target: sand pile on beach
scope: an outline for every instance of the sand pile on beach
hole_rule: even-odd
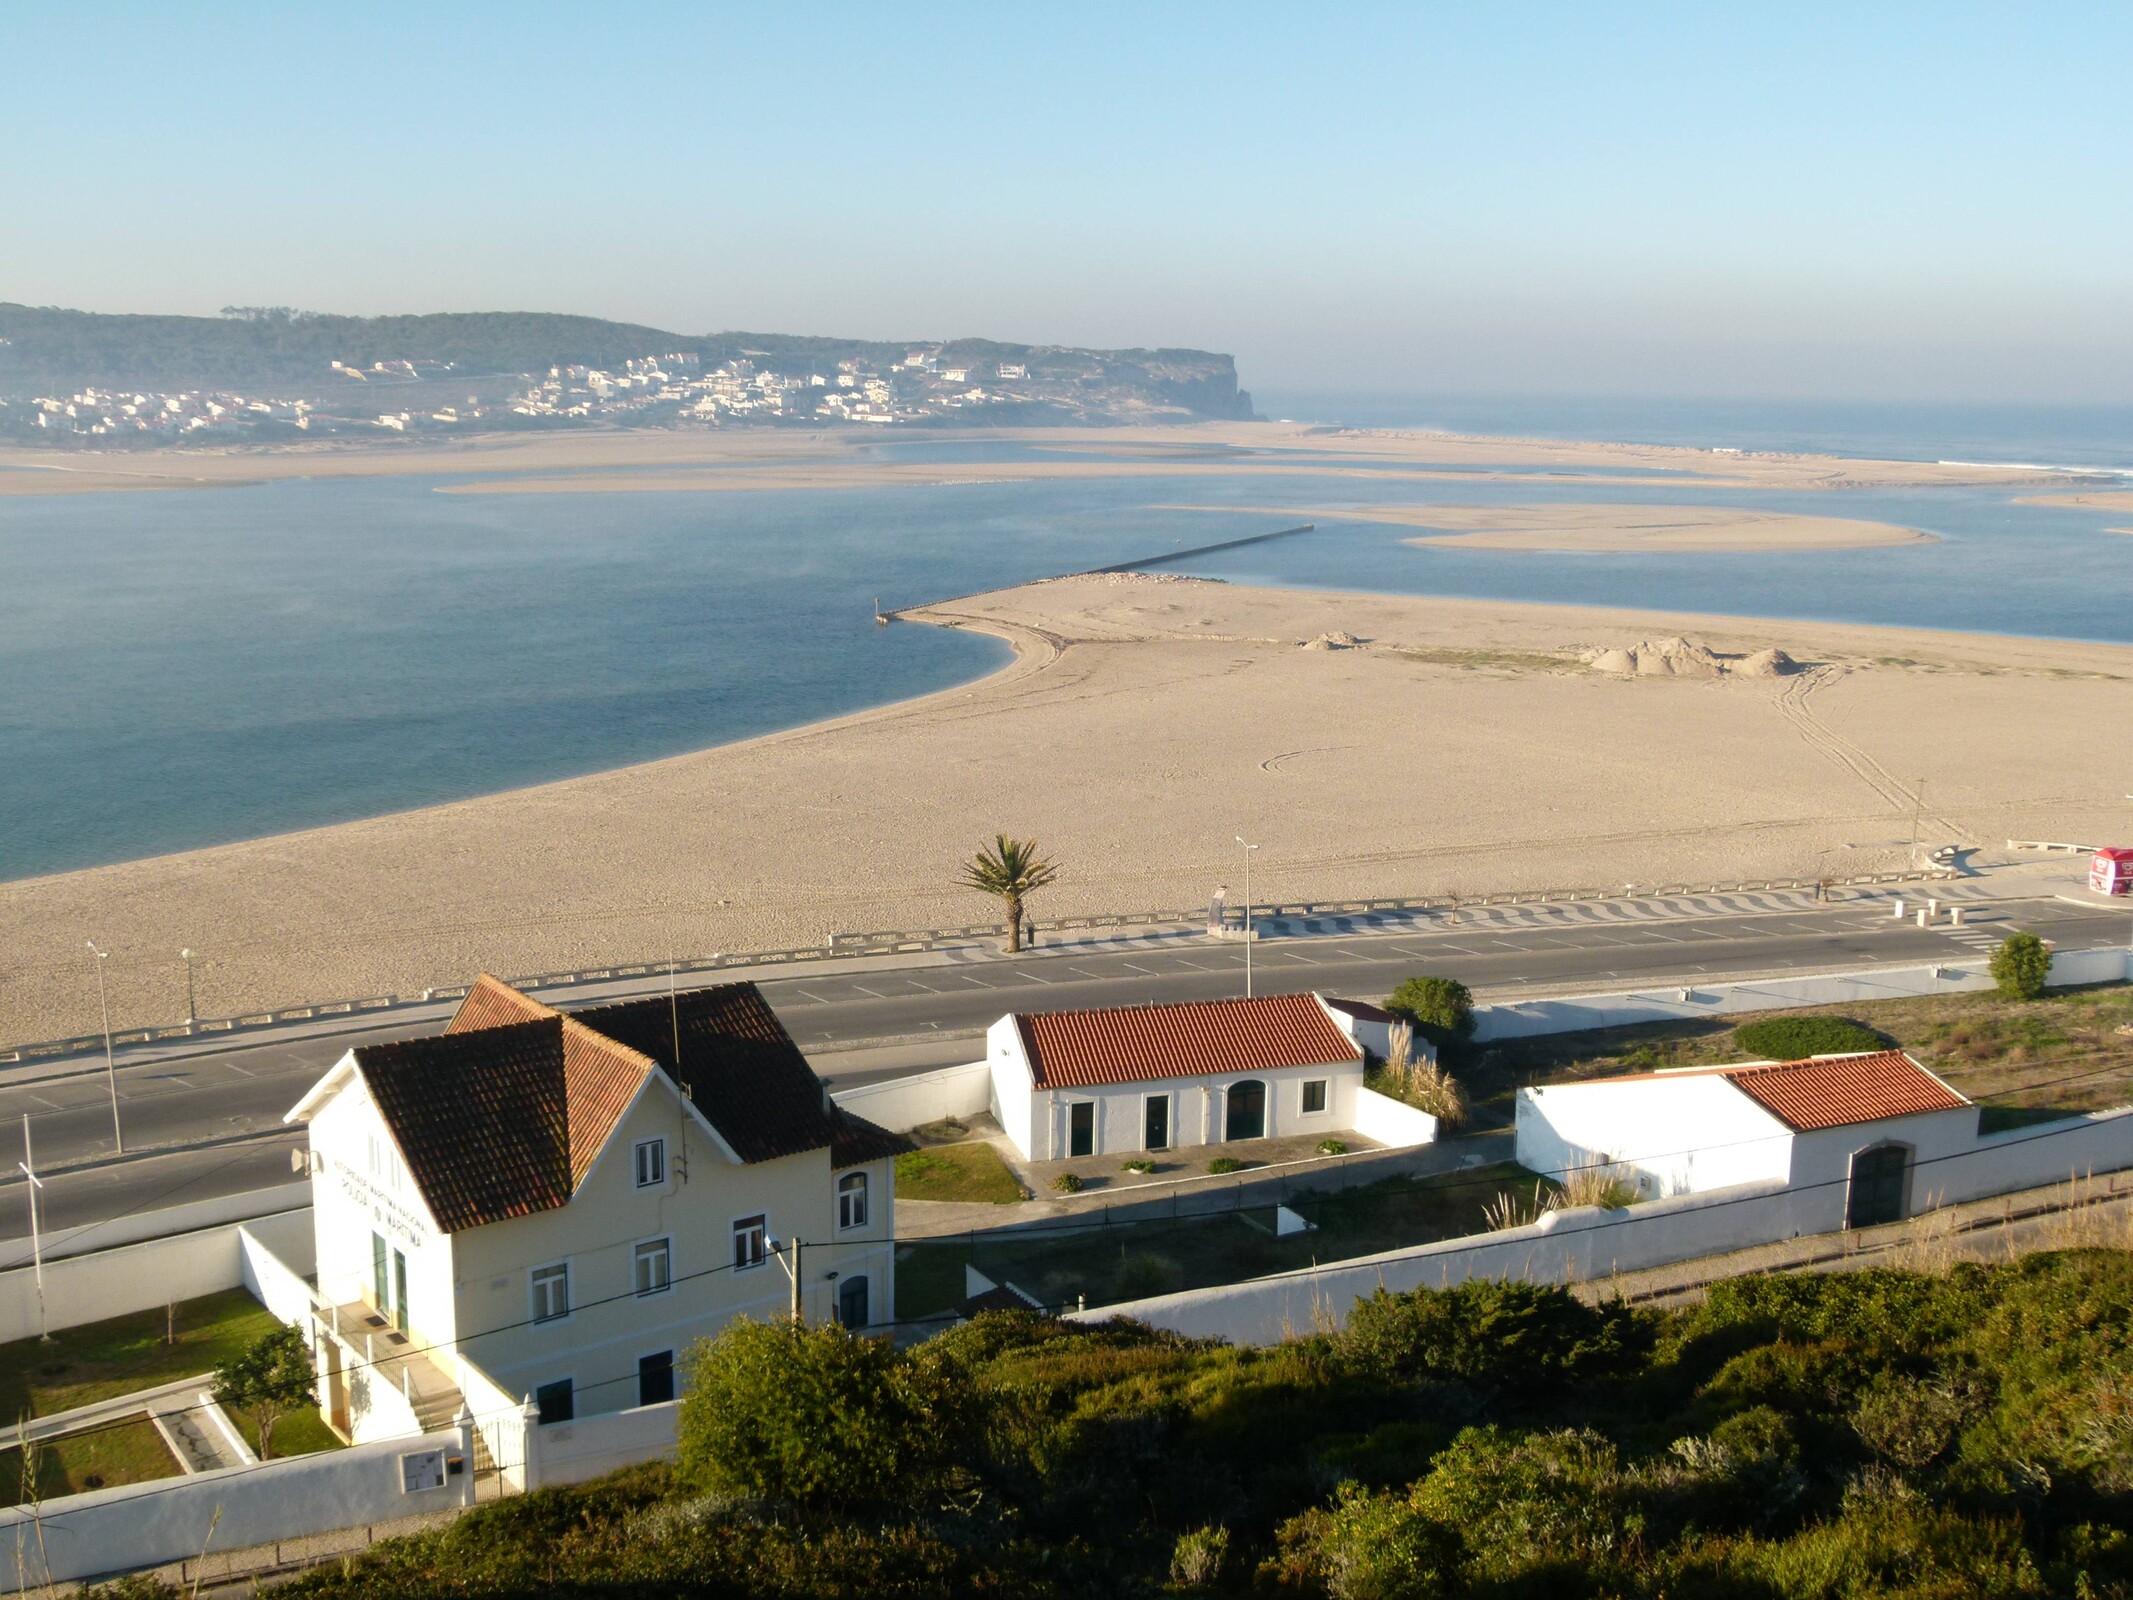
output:
[[[1677,635],[1626,646],[1586,650],[1581,659],[1595,671],[1614,675],[1648,677],[1713,678],[1728,676],[1751,678],[1771,678],[1797,671],[1797,664],[1786,651],[1771,645],[1743,655],[1727,655]]]
[[[1309,650],[1341,650],[1357,648],[1364,642],[1354,634],[1345,630],[1331,630],[1320,634],[1302,644],[1301,648]]]

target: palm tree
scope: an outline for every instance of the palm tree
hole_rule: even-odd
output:
[[[1009,925],[1009,954],[1020,953],[1024,902],[1027,895],[1053,882],[1057,874],[1057,864],[1039,854],[1037,840],[1014,840],[999,834],[992,847],[983,849],[961,869],[960,883],[998,898],[1004,903]]]

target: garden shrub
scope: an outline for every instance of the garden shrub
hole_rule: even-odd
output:
[[[1620,1306],[1590,1307],[1563,1287],[1475,1279],[1447,1290],[1419,1289],[1396,1294],[1382,1289],[1356,1303],[1339,1343],[1357,1364],[1390,1378],[1451,1380],[1483,1389],[1540,1397],[1571,1383],[1624,1370],[1650,1342],[1649,1318]]]
[[[1570,1593],[1627,1558],[1643,1527],[1643,1516],[1625,1485],[1615,1445],[1587,1429],[1518,1436],[1485,1426],[1464,1431],[1436,1459],[1428,1475],[1412,1488],[1409,1506],[1446,1529],[1458,1529],[1467,1577],[1474,1580],[1503,1579],[1540,1570],[1553,1574],[1557,1593]]]
[[[1348,1146],[1345,1141],[1335,1138],[1328,1138],[1319,1141],[1316,1147],[1317,1153],[1328,1156],[1342,1155],[1348,1153]]]
[[[960,1382],[934,1351],[917,1358],[835,1326],[805,1327],[743,1318],[694,1348],[678,1425],[678,1459],[683,1476],[703,1492],[834,1508],[909,1501],[926,1494],[952,1460],[960,1421]]]
[[[1473,1031],[1472,998],[1467,986],[1455,979],[1430,976],[1415,976],[1401,982],[1386,1001],[1386,1009],[1411,1025],[1417,1034],[1440,1046],[1463,1040]]]
[[[1072,1194],[1080,1192],[1084,1186],[1083,1179],[1075,1173],[1067,1172],[1058,1175],[1051,1181],[1051,1186],[1054,1191],[1064,1194]]]
[[[1243,1170],[1244,1163],[1235,1157],[1222,1156],[1211,1159],[1208,1163],[1207,1170],[1211,1175],[1223,1175]]]
[[[1216,1584],[1228,1554],[1230,1537],[1227,1527],[1216,1525],[1197,1528],[1180,1535],[1174,1544],[1170,1567],[1170,1576],[1173,1583],[1183,1588],[1204,1588]]]
[[[2030,931],[2019,931],[2008,936],[1993,954],[1990,969],[2000,994],[2007,998],[2027,1001],[2039,998],[2045,991],[2052,963],[2052,953],[2039,936]]]
[[[1848,1018],[1821,1016],[1773,1017],[1743,1024],[1734,1030],[1733,1042],[1739,1050],[1755,1058],[1777,1061],[1801,1060],[1815,1055],[1877,1051],[1891,1047],[1887,1036]]]

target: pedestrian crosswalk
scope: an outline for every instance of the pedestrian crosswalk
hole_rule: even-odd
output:
[[[1813,889],[1711,891],[1670,896],[1537,900],[1508,904],[1395,908],[1363,912],[1295,914],[1263,913],[1253,919],[1260,940],[1423,933],[1497,933],[1853,909],[1871,916],[1886,915],[1893,900],[1904,896],[1903,885],[1881,889],[1844,889],[1842,900],[1818,899]],[[1042,930],[1036,949],[1093,954],[1153,949],[1206,938],[1205,924],[1181,920],[1171,923],[1143,925],[1109,931],[1094,929]],[[1973,925],[1957,927],[1942,921],[1935,928],[1967,947],[1983,951],[1997,947],[1998,935]],[[939,952],[955,963],[993,960],[997,954],[990,941]]]

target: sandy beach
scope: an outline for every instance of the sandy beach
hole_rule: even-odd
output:
[[[932,927],[987,920],[991,904],[951,885],[956,861],[998,830],[1039,836],[1066,868],[1038,915],[1193,907],[1235,870],[1234,833],[1264,841],[1255,878],[1267,898],[1317,899],[1861,872],[1904,864],[1916,781],[1925,780],[1925,835],[1939,843],[2123,833],[2123,753],[2098,731],[2133,727],[2133,648],[1623,611],[1246,588],[1174,576],[1062,579],[924,609],[916,622],[991,631],[1016,643],[1014,664],[977,684],[859,715],[614,772],[342,826],[0,886],[0,1041],[19,1042],[90,1029],[97,1007],[85,939],[107,943],[119,1022],[139,1025],[183,1016],[181,946],[196,950],[203,1015],[421,988],[487,969],[509,973],[811,943],[837,931]],[[1803,668],[1783,675],[1644,676],[1600,669],[1603,654],[1674,637],[1739,661],[1776,647]]]

